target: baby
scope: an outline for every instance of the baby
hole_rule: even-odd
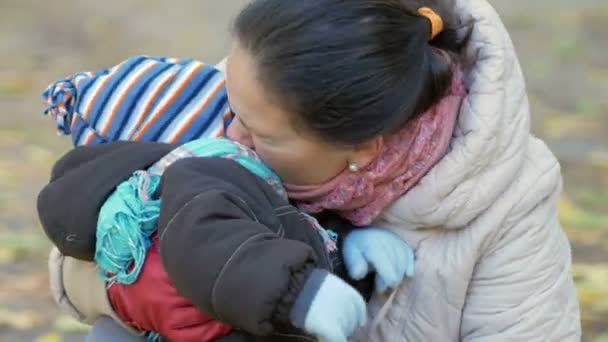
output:
[[[83,260],[95,260],[109,286],[108,293],[113,308],[123,322],[139,331],[153,331],[171,340],[183,341],[242,340],[297,340],[312,335],[322,340],[343,341],[358,326],[364,323],[366,290],[357,291],[350,283],[360,289],[368,288],[368,281],[356,282],[348,278],[337,248],[352,229],[348,224],[330,235],[311,217],[300,212],[290,205],[278,177],[259,160],[254,152],[227,140],[209,138],[222,135],[231,118],[221,72],[195,61],[179,61],[161,58],[134,57],[113,68],[97,73],[81,73],[51,86],[45,94],[49,107],[46,111],[55,117],[63,133],[71,134],[75,145],[98,145],[75,148],[56,164],[50,183],[40,194],[38,208],[45,231],[64,255]],[[149,307],[148,292],[164,299]],[[404,244],[397,236],[389,236],[390,242]],[[141,142],[112,142],[118,140],[137,140]],[[411,273],[411,267],[402,268],[404,273]]]

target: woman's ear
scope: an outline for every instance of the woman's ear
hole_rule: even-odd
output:
[[[349,159],[349,163],[356,163],[359,169],[363,169],[378,157],[382,150],[384,146],[384,137],[380,136],[365,143],[361,144],[354,148],[352,154]]]

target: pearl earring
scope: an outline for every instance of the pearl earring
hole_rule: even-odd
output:
[[[351,172],[355,173],[359,171],[359,167],[357,163],[350,163],[349,166],[350,173]]]

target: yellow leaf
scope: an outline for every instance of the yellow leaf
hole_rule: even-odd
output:
[[[604,151],[596,151],[591,153],[590,158],[591,164],[602,168],[608,168],[608,152]]]
[[[573,272],[576,283],[580,303],[583,309],[590,309],[595,312],[608,312],[608,287],[605,286],[608,284],[608,264],[594,264],[590,265],[586,264],[575,264],[573,267]]]
[[[608,215],[607,215],[586,210],[580,207],[565,195],[562,195],[558,204],[558,209],[560,217],[560,220],[567,229],[580,229],[599,230],[608,227]]]
[[[90,330],[90,326],[84,324],[67,315],[62,315],[55,321],[54,326],[57,330],[64,332],[86,332]]]
[[[29,311],[12,311],[5,309],[0,309],[0,326],[7,326],[14,329],[19,330],[28,330],[33,328],[37,326],[41,323],[41,317],[37,313]]]
[[[34,341],[36,342],[61,342],[64,340],[63,339],[62,335],[56,332],[53,332],[46,334],[39,337]]]

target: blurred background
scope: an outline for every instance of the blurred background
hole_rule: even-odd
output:
[[[86,328],[60,313],[50,299],[47,282],[46,257],[50,247],[40,229],[35,210],[36,194],[45,183],[54,160],[71,147],[68,138],[56,136],[54,122],[42,115],[41,93],[48,83],[78,71],[95,70],[114,65],[130,55],[141,54],[196,58],[211,63],[218,62],[230,46],[229,23],[245,0],[207,1],[130,0],[78,1],[0,0],[0,341],[29,341],[44,342],[81,341]],[[582,307],[585,341],[608,341],[608,27],[608,2],[604,0],[491,0],[502,16],[513,37],[528,83],[535,134],[545,139],[562,162],[565,181],[565,190],[560,205],[561,220],[572,242],[575,275]]]

